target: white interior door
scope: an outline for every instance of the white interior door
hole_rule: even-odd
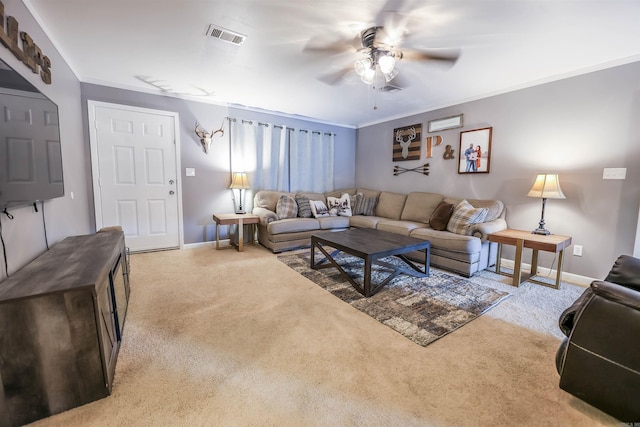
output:
[[[105,226],[120,225],[124,229],[127,246],[133,251],[143,251],[175,248],[180,247],[181,237],[179,201],[177,138],[178,118],[176,113],[172,113],[89,101],[89,120],[91,132],[92,163],[96,212],[96,225],[98,229]]]

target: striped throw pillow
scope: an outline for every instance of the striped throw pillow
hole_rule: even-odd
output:
[[[305,196],[300,195],[296,195],[295,200],[298,206],[298,216],[302,218],[312,218],[313,216],[311,209],[310,202],[309,198]]]
[[[358,215],[375,216],[375,210],[378,201],[377,197],[364,197],[361,192],[357,194],[361,197],[357,197],[356,203],[353,214]]]

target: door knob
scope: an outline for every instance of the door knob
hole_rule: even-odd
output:
[[[175,194],[176,193],[172,190],[170,190],[169,193],[171,195]]]

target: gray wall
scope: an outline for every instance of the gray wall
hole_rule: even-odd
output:
[[[90,100],[177,112],[180,120],[181,168],[179,180],[182,191],[184,235],[184,244],[190,244],[215,240],[215,224],[210,216],[215,213],[233,212],[234,208],[231,191],[228,187],[230,183],[229,126],[228,122],[224,122],[225,133],[223,137],[215,136],[208,153],[204,153],[198,137],[194,134],[194,125],[197,120],[206,131],[218,129],[227,117],[284,125],[290,127],[335,132],[335,188],[353,187],[355,180],[355,129],[324,124],[302,119],[258,111],[226,107],[172,97],[162,96],[90,84],[82,83],[82,99],[83,117],[87,119],[87,101]],[[251,209],[253,189],[245,193],[245,206]],[[196,168],[196,177],[185,177],[185,168]],[[85,139],[89,145],[88,125],[84,127]],[[86,167],[90,168],[90,158],[86,157]],[[223,226],[223,237],[226,232]]]
[[[33,73],[6,48],[0,44],[0,58],[38,88],[56,104],[59,109],[65,196],[44,202],[44,218],[48,239],[50,246],[70,235],[87,234],[91,229],[89,212],[87,208],[89,202],[87,180],[87,171],[84,166],[84,159],[88,154],[82,134],[82,118],[80,102],[80,85],[78,80],[31,15],[20,0],[3,0],[6,15],[14,16],[18,20],[20,30],[27,32],[41,49],[51,60],[52,85],[45,85],[37,74]],[[9,274],[14,272],[46,250],[45,236],[42,211],[36,213],[31,206],[8,209],[15,219],[9,220],[5,215],[0,214],[3,235],[7,253]],[[6,278],[3,261],[0,261],[0,280]],[[69,197],[72,191],[75,198]]]
[[[583,245],[583,257],[574,257],[570,248],[565,259],[565,271],[583,276],[601,278],[605,276],[617,255],[633,253],[640,198],[638,184],[640,177],[640,62],[629,64],[458,105],[443,109],[361,128],[357,135],[356,185],[401,192],[427,191],[468,198],[498,198],[506,203],[508,227],[527,230],[536,228],[540,218],[542,200],[526,197],[537,173],[548,172],[558,173],[566,200],[548,200],[545,214],[546,228],[554,233],[572,236],[574,244]],[[460,131],[480,128],[493,126],[491,169],[489,174],[457,174]],[[423,123],[424,135],[443,135],[444,143],[433,150],[433,158],[392,163],[393,128],[417,123]],[[464,127],[430,134],[426,132],[427,121],[464,113]],[[430,162],[430,176],[425,176],[410,172],[394,177],[392,173],[394,165],[412,167]],[[602,180],[604,167],[627,167],[626,180]],[[456,160],[443,160],[445,144],[451,144],[455,150]],[[549,267],[555,257],[546,253],[540,257],[542,266]],[[513,260],[513,251],[505,248],[504,256]],[[423,142],[422,157],[426,153]]]

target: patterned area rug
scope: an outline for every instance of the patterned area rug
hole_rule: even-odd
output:
[[[300,253],[280,255],[278,259],[299,273],[347,303],[393,329],[421,346],[426,346],[478,317],[511,294],[476,284],[462,277],[431,268],[429,278],[418,278],[403,274],[395,278],[372,297],[366,298],[354,289],[349,282],[345,280],[335,268],[312,270],[309,265],[310,252],[306,251]],[[357,283],[362,283],[363,261],[355,257],[341,253],[334,257],[337,261]],[[377,284],[388,275],[390,269],[375,265],[372,269],[372,281]],[[387,257],[383,261],[395,264],[401,262],[396,257]],[[316,260],[321,260],[322,255],[317,251]]]

